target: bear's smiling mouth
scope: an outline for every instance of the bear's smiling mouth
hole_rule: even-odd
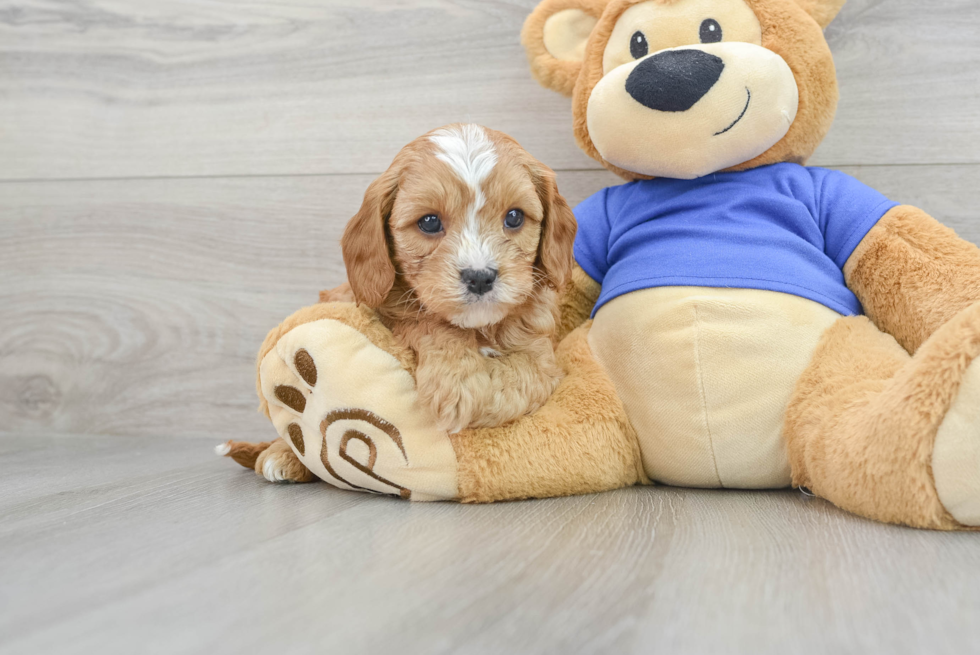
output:
[[[749,105],[751,101],[751,93],[747,86],[746,88],[747,96],[747,100],[745,106],[742,111],[738,118],[726,128],[714,134],[713,136],[717,136],[725,133],[729,131],[737,125],[742,119],[745,115],[748,109]]]

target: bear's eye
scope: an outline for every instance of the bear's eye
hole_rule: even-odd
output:
[[[700,39],[701,43],[716,43],[721,41],[723,34],[720,24],[715,20],[710,18],[703,21],[700,26]]]
[[[635,60],[647,55],[649,51],[649,47],[645,36],[641,31],[637,31],[632,35],[630,43],[630,51]]]
[[[508,228],[514,230],[518,229],[523,225],[525,216],[523,211],[519,209],[512,209],[507,212],[504,221],[504,225]]]
[[[423,233],[430,234],[436,234],[442,231],[443,227],[441,221],[436,215],[431,214],[422,217],[417,222],[418,227]]]

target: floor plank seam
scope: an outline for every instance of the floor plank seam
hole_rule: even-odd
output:
[[[55,178],[0,178],[0,185],[25,184],[119,182],[133,181],[144,182],[178,180],[232,180],[267,179],[338,178],[368,176],[377,176],[385,171],[372,171],[319,173],[278,173],[183,175],[139,176]],[[907,162],[894,163],[823,163],[814,166],[822,168],[881,168],[948,167],[980,167],[980,162],[925,162],[921,163]],[[601,167],[593,168],[554,168],[555,173],[600,173],[606,170]]]

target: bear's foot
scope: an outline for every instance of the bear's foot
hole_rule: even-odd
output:
[[[298,325],[282,335],[261,360],[259,371],[261,391],[268,404],[270,417],[280,436],[306,468],[321,479],[343,489],[393,495],[412,500],[451,500],[458,496],[456,455],[447,433],[436,428],[433,417],[419,405],[413,377],[395,357],[350,325],[340,311],[336,319],[325,318]],[[256,470],[267,477],[257,464],[272,461],[270,475],[286,474],[277,458],[256,463]]]
[[[936,488],[940,501],[949,513],[960,523],[966,526],[980,527],[980,360],[974,360],[965,373],[956,396],[937,431],[932,460],[932,468]]]
[[[980,527],[980,303],[975,303],[942,326],[911,356],[890,336],[881,332],[865,317],[844,317],[825,332],[811,363],[798,382],[787,411],[785,429],[795,485],[805,487],[845,509],[873,519],[923,528],[949,530]]]

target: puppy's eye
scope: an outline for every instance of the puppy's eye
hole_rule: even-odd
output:
[[[505,228],[514,229],[518,229],[523,225],[525,217],[523,211],[519,209],[512,209],[507,212],[504,221]]]
[[[716,20],[708,18],[702,22],[700,28],[700,40],[702,44],[721,42],[723,34],[721,26]]]
[[[630,43],[630,51],[635,60],[647,55],[649,51],[648,43],[645,36],[641,31],[637,31],[632,35]]]
[[[421,231],[427,234],[437,234],[443,230],[443,226],[440,220],[436,215],[431,214],[424,216],[418,220],[417,225]]]

